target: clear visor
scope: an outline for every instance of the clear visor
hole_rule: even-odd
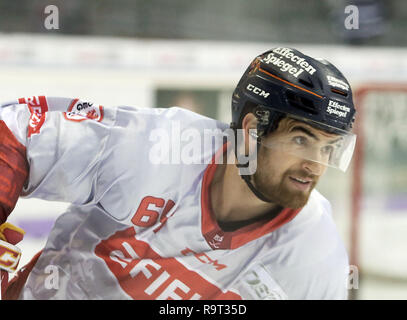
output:
[[[261,138],[261,144],[268,148],[296,156],[297,157],[318,163],[327,166],[339,169],[345,173],[350,163],[356,143],[356,135],[352,133],[310,121],[289,116],[291,123],[287,126],[287,130],[278,130],[269,135]],[[251,135],[257,138],[256,134]]]

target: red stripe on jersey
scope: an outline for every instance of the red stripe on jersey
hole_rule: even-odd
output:
[[[261,221],[256,222],[231,232],[224,231],[219,227],[214,214],[211,208],[210,193],[210,186],[217,167],[216,161],[226,150],[228,145],[224,144],[216,153],[205,171],[202,183],[201,200],[202,218],[201,216],[202,228],[202,234],[212,249],[235,249],[247,243],[271,232],[279,228],[290,221],[299,213],[301,209],[296,210],[288,208],[284,209],[273,219],[267,222]]]
[[[163,257],[153,250],[147,242],[136,239],[136,233],[133,227],[119,231],[107,239],[100,242],[95,249],[95,254],[104,260],[108,268],[115,276],[121,288],[132,298],[145,300],[155,299],[164,300],[169,299],[173,300],[180,299],[184,300],[195,299],[220,299],[229,300],[242,299],[239,295],[230,291],[225,292],[196,272],[189,269],[173,257]]]
[[[34,134],[38,134],[45,120],[45,113],[49,111],[47,100],[45,96],[32,96],[34,97],[20,98],[17,101],[21,104],[27,104],[28,107],[31,114],[28,127],[28,132],[27,136],[30,137]]]
[[[28,107],[31,113],[35,113],[39,116],[40,116],[46,112],[48,112],[48,105],[47,100],[45,96],[35,96],[31,97],[19,98],[18,101],[21,104],[27,104]]]

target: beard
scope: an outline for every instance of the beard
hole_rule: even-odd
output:
[[[260,161],[259,160],[257,169],[253,177],[254,186],[270,201],[285,208],[299,209],[306,205],[312,191],[315,187],[318,181],[319,177],[312,175],[301,169],[295,170],[287,170],[282,175],[277,173],[270,164]],[[303,179],[313,179],[308,189],[304,191],[293,188],[290,177],[297,177]]]
[[[285,208],[299,209],[307,204],[310,195],[316,184],[316,181],[311,182],[309,189],[307,191],[295,190],[289,187],[290,182],[289,180],[289,176],[293,176],[310,177],[302,172],[286,172],[278,182],[273,182],[272,179],[268,179],[265,175],[260,172],[263,170],[257,170],[253,177],[255,187],[270,201]]]

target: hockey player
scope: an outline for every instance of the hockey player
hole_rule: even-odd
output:
[[[275,48],[256,57],[242,77],[233,93],[231,126],[179,108],[151,109],[122,106],[110,108],[67,98],[40,97],[24,98],[5,104],[1,111],[0,171],[4,186],[0,190],[1,222],[5,222],[19,195],[72,203],[69,209],[57,219],[44,248],[9,284],[3,295],[7,299],[345,299],[348,268],[347,254],[332,219],[330,204],[314,187],[328,166],[346,170],[351,158],[356,137],[350,132],[355,113],[350,86],[342,74],[329,62],[312,58],[292,48]],[[192,137],[203,136],[209,130],[220,145],[216,148]],[[14,260],[18,260],[18,250],[4,238],[0,243],[0,248],[7,247]]]

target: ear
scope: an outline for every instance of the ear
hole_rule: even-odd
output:
[[[250,129],[257,129],[257,125],[258,121],[256,117],[253,113],[249,112],[244,117],[242,121],[242,129],[244,132],[245,150],[245,154],[248,154],[249,148],[249,143],[250,139],[249,132]]]
[[[242,129],[246,132],[247,130],[247,133],[249,129],[256,129],[257,127],[257,121],[258,123],[256,116],[252,113],[250,112],[246,114],[242,121]]]

